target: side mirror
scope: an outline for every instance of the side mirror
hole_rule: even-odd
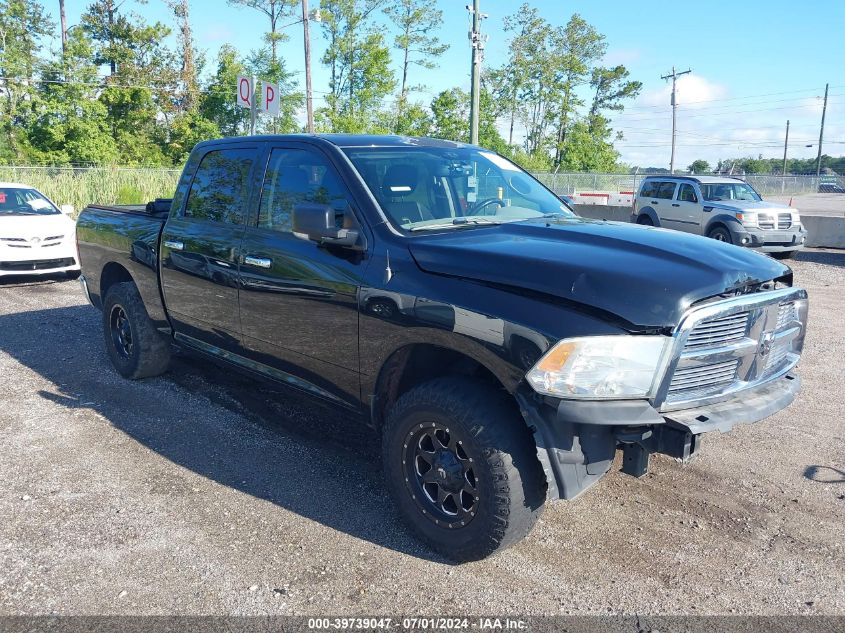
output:
[[[73,205],[67,204],[65,204],[60,206],[60,210],[63,214],[68,215],[72,215],[75,211],[75,209]]]
[[[301,203],[293,207],[292,229],[294,233],[321,244],[329,244],[350,247],[355,247],[359,240],[359,232],[352,229],[343,228],[347,211],[338,210],[329,205],[314,203]]]

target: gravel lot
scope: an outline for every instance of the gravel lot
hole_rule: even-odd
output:
[[[651,473],[638,481],[614,471],[576,502],[550,504],[534,532],[521,544],[485,561],[454,567],[417,543],[403,528],[382,487],[376,440],[367,431],[349,430],[335,414],[285,392],[261,387],[205,362],[180,358],[166,377],[138,382],[120,380],[104,353],[98,312],[85,303],[77,282],[3,282],[0,291],[0,614],[463,614],[656,613],[723,614],[845,614],[845,250],[804,252],[794,264],[796,282],[811,292],[811,324],[802,368],[803,392],[793,407],[763,422],[724,435],[706,436],[702,455],[686,468],[665,457],[652,458]]]

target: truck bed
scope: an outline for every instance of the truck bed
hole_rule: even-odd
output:
[[[128,270],[135,282],[153,321],[160,326],[166,326],[167,322],[159,288],[158,261],[157,255],[160,235],[168,212],[154,209],[151,205],[89,205],[80,214],[77,224],[77,242],[80,261],[92,303],[98,306],[102,304],[102,297],[110,284],[123,280],[118,276]],[[169,210],[169,200],[166,205]]]

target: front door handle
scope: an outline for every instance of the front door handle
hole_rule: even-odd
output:
[[[184,249],[184,243],[180,241],[164,240],[164,246],[173,250],[178,250],[180,251]]]
[[[250,255],[244,256],[244,263],[248,265],[269,269],[272,265],[272,260],[268,258],[258,257]]]
[[[676,203],[674,203],[673,202],[672,207],[679,207],[680,205]]]
[[[652,201],[651,204],[656,205],[658,204],[658,201]]]

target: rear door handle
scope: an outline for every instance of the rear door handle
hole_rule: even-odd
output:
[[[679,207],[680,205],[676,203],[673,203],[672,206],[675,207]]]
[[[652,201],[651,204],[656,205],[658,204],[658,201]]]
[[[178,250],[180,251],[184,249],[184,243],[180,241],[164,240],[164,246],[173,250]]]
[[[268,258],[257,257],[252,255],[248,255],[244,257],[244,263],[248,265],[269,269],[272,265],[272,260]]]

